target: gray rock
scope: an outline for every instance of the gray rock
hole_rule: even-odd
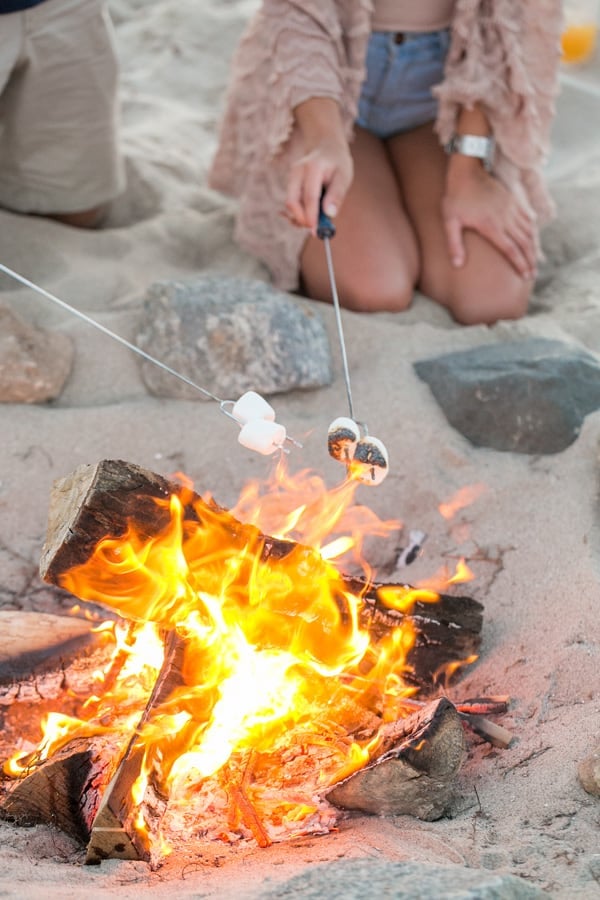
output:
[[[221,399],[235,399],[249,389],[268,395],[299,389],[308,389],[330,384],[332,377],[330,346],[324,323],[312,310],[263,282],[215,276],[206,276],[189,283],[167,281],[155,284],[149,289],[145,302],[145,320],[137,339],[138,346]],[[201,393],[148,362],[142,364],[142,377],[149,391],[155,395],[184,399],[204,399]]]
[[[530,454],[550,454],[560,452],[574,442],[578,435],[585,416],[600,407],[600,365],[594,356],[562,342],[543,339],[527,340],[487,345],[418,362],[413,365],[419,377],[428,384],[449,423],[476,446]]]
[[[0,310],[0,403],[38,403],[48,401],[59,396],[71,371],[74,353],[73,346],[69,338],[62,334],[34,328],[17,317],[8,306],[1,305]]]
[[[390,862],[382,860],[353,859],[317,865],[262,894],[263,900],[347,900],[364,900],[371,897],[380,900],[452,900],[536,900],[549,896],[516,876],[452,865],[433,865],[414,862]]]

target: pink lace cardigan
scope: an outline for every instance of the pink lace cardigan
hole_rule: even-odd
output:
[[[218,146],[208,179],[211,186],[239,199],[235,237],[241,246],[266,263],[278,288],[294,290],[298,283],[299,257],[307,232],[288,223],[282,216],[289,166],[303,152],[293,118],[293,107],[313,96],[333,97],[340,104],[347,134],[351,138],[362,80],[372,9],[370,0],[265,0],[246,30],[235,53]],[[459,108],[480,104],[489,119],[497,144],[495,174],[534,209],[540,224],[552,216],[553,208],[541,171],[547,153],[556,91],[562,0],[457,0],[452,27],[452,38],[443,82],[434,89],[440,103],[436,131],[443,144],[451,137]]]

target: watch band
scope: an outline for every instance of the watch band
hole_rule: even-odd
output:
[[[487,172],[492,170],[495,145],[493,137],[465,134],[453,136],[446,146],[446,152],[450,154],[457,153],[468,156],[481,159]]]

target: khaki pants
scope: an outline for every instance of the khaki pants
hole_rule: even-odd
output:
[[[111,24],[103,0],[46,0],[41,4],[24,11],[0,15],[0,206],[21,212],[46,214],[84,211],[102,204],[118,194],[124,186],[123,163],[118,150],[117,64]]]

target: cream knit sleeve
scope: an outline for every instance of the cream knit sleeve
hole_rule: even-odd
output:
[[[540,177],[540,168],[547,156],[556,93],[562,16],[560,0],[457,0],[450,48],[443,82],[434,90],[440,103],[436,129],[443,143],[451,137],[459,109],[479,104],[489,121],[497,144],[497,174],[515,188],[516,172],[532,207],[542,220],[551,215],[552,204]]]
[[[209,185],[239,199],[235,235],[240,245],[267,263],[276,284],[286,288],[296,287],[298,275],[298,257],[307,234],[282,218],[289,167],[302,151],[294,125],[294,107],[310,97],[329,97],[339,102],[348,137],[351,137],[364,70],[364,51],[368,37],[370,3],[348,0],[264,0],[259,12],[250,23],[234,55],[217,150],[209,175]]]

